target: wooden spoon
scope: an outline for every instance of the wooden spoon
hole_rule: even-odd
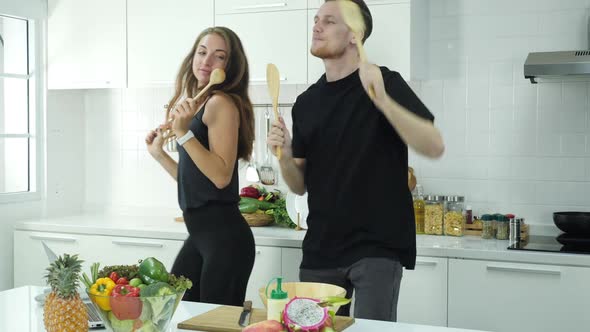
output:
[[[278,69],[273,63],[269,63],[266,70],[267,82],[268,90],[272,101],[273,111],[276,120],[280,119],[279,118],[278,107],[278,102],[280,83],[280,77]],[[276,150],[277,159],[281,160],[281,147],[277,147]]]
[[[193,100],[199,100],[204,94],[204,93],[208,91],[211,86],[224,82],[225,78],[225,73],[223,69],[217,68],[211,72],[209,83],[198,93],[196,97],[193,98]],[[175,136],[173,133],[170,133],[164,138],[171,139]],[[173,120],[173,118],[169,118],[167,123],[171,123]]]
[[[362,43],[362,39],[365,32],[365,26],[363,18],[361,12],[360,8],[357,4],[352,1],[348,0],[337,0],[343,19],[345,23],[350,29],[355,36],[356,44],[360,59],[361,62],[367,62],[367,57]],[[375,94],[373,86],[369,86],[369,96],[374,100]]]

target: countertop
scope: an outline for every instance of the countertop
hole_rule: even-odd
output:
[[[45,331],[43,323],[43,307],[33,299],[35,296],[43,293],[43,287],[27,286],[0,292],[0,331],[13,332],[38,332]],[[355,319],[355,323],[350,327],[345,330],[346,332],[377,331],[414,332],[477,332],[474,330],[468,330],[401,323],[397,323],[360,319]],[[180,322],[215,308],[217,305],[201,303],[187,302],[182,301],[174,315],[167,332],[182,331],[187,331],[189,330],[179,329],[175,326]],[[91,331],[106,331],[105,328]]]
[[[16,224],[15,229],[20,230],[61,233],[90,234],[109,236],[118,236],[124,234],[131,237],[177,240],[184,240],[188,234],[184,223],[174,221],[174,216],[152,216],[101,214],[82,214],[80,215],[45,219],[27,220]],[[551,253],[528,251],[508,250],[508,240],[485,240],[475,236],[454,237],[446,236],[417,235],[417,250],[418,256],[423,256],[488,260],[590,267],[590,255],[579,254]],[[251,227],[257,246],[274,246],[290,248],[300,248],[306,232],[275,226]]]

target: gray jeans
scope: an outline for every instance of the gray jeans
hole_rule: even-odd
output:
[[[354,317],[358,318],[391,321],[397,321],[397,307],[400,284],[403,272],[402,264],[395,259],[373,257],[375,258],[364,258],[347,267],[330,269],[300,269],[300,281],[305,282],[319,282],[337,285],[346,289],[346,297],[351,298],[354,290],[355,299],[354,308]],[[339,308],[337,315],[344,316],[350,316],[350,304]]]

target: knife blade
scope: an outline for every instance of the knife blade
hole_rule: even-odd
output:
[[[245,327],[249,325],[250,324],[250,320],[252,307],[252,301],[246,300],[248,301],[244,301],[243,308],[243,310],[240,315],[239,320],[238,322],[240,326]]]

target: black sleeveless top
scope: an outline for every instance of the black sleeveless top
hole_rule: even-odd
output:
[[[178,144],[178,151],[179,155],[177,181],[178,185],[178,198],[180,207],[184,212],[188,209],[200,207],[209,203],[237,203],[239,201],[238,162],[237,157],[235,162],[232,177],[229,185],[222,189],[218,189],[201,171],[193,161],[183,147]],[[205,104],[196,115],[191,122],[189,128],[194,133],[195,137],[205,148],[209,150],[208,127],[204,124],[202,119],[205,111]]]

